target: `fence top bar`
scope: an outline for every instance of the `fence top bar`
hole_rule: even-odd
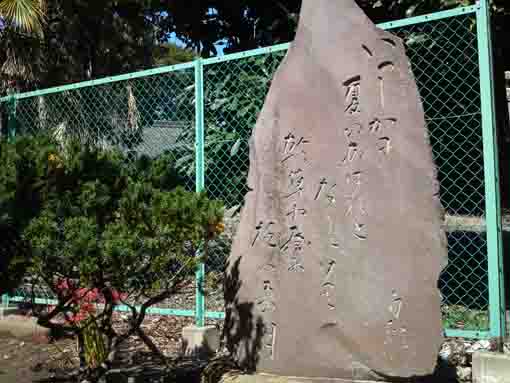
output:
[[[472,5],[474,6],[459,7],[454,9],[427,14],[395,21],[377,24],[377,27],[384,29],[389,29],[412,25],[448,18],[465,14],[475,13],[479,9],[480,5]],[[222,62],[269,53],[285,50],[289,48],[291,43],[284,43],[267,47],[255,49],[237,53],[229,54],[219,57],[215,57],[203,60],[203,65],[207,65],[215,63]]]
[[[146,70],[120,75],[55,87],[7,96],[0,99],[0,103],[8,101],[13,97],[17,99],[21,99],[39,96],[71,90],[128,80],[138,78],[181,70],[193,68],[195,64],[193,60],[191,62]],[[462,7],[404,19],[378,24],[376,25],[382,29],[390,29],[433,21],[476,12],[480,7],[478,4],[472,6]],[[250,50],[202,60],[203,65],[229,61],[264,54],[286,50],[290,47],[290,43],[284,43],[267,47]]]
[[[228,61],[264,54],[286,50],[290,47],[290,43],[283,43],[267,47],[259,48],[245,51],[236,53],[229,54],[222,56],[218,57],[214,57],[203,60],[203,65],[206,65],[215,63]]]
[[[452,9],[423,15],[394,21],[377,24],[377,27],[387,30],[407,26],[414,25],[427,22],[434,21],[466,14],[474,13],[481,7],[478,5],[474,5],[470,6],[462,7]]]
[[[17,99],[21,99],[39,96],[71,90],[74,90],[86,87],[96,86],[111,83],[133,79],[172,72],[187,69],[193,68],[195,64],[193,60],[191,62],[155,68],[136,72],[98,79],[61,86],[53,87],[41,90],[39,90],[13,95]],[[0,98],[0,102],[9,101],[13,96],[8,96]]]

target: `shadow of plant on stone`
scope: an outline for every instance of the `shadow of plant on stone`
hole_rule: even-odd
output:
[[[239,267],[242,256],[232,264],[228,263],[224,281],[224,290],[226,306],[225,313],[225,322],[223,330],[223,339],[226,339],[227,348],[231,356],[239,358],[238,363],[240,368],[244,371],[250,373],[255,372],[259,359],[259,355],[262,345],[262,339],[265,332],[265,325],[260,317],[256,318],[253,302],[240,302],[238,295],[242,282],[240,279]]]

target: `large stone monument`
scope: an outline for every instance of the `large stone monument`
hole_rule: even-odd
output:
[[[437,281],[447,255],[442,209],[438,196],[437,180],[418,90],[401,39],[375,27],[353,0],[303,0],[299,26],[296,38],[276,74],[251,139],[249,187],[227,270],[226,298],[227,302],[226,335],[231,352],[243,366],[261,372],[286,376],[340,378],[350,381],[423,377],[433,373],[442,339],[440,303]]]

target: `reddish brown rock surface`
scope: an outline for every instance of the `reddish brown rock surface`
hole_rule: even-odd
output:
[[[446,241],[442,227],[442,209],[438,197],[436,173],[426,130],[422,105],[402,42],[397,37],[376,28],[352,0],[303,0],[300,22],[296,38],[276,74],[251,140],[249,183],[252,191],[248,193],[229,262],[226,291],[227,308],[226,335],[231,350],[240,363],[257,371],[289,376],[384,380],[428,375],[433,372],[442,340],[440,305],[437,281],[447,256]]]

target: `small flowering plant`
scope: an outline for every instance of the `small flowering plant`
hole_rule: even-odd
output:
[[[55,284],[55,289],[59,297],[70,297],[69,302],[72,303],[73,310],[66,314],[65,318],[69,323],[77,325],[81,323],[85,322],[96,314],[98,305],[105,304],[106,300],[104,294],[97,288],[83,288],[76,287],[68,278],[58,278]],[[110,290],[112,302],[115,306],[123,300],[127,298],[127,294],[119,292],[115,290]]]
[[[68,300],[70,306],[70,310],[64,313],[65,321],[74,328],[81,332],[82,343],[82,356],[88,366],[96,368],[104,362],[107,356],[106,351],[105,338],[102,336],[97,318],[98,305],[104,305],[107,300],[102,292],[97,288],[81,288],[67,278],[58,278],[55,284],[54,288],[59,298]],[[115,290],[110,290],[109,294],[114,305],[118,304],[122,300],[126,298],[126,294],[119,293]],[[49,310],[55,310],[54,306]]]

